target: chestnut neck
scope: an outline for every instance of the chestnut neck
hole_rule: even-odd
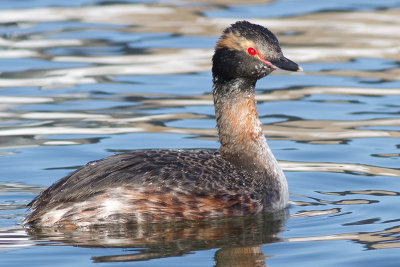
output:
[[[221,145],[219,150],[222,157],[237,166],[248,171],[266,173],[267,177],[279,179],[285,176],[279,166],[267,143],[261,127],[261,123],[258,116],[254,92],[255,88],[256,80],[241,78],[226,80],[220,78],[214,75],[213,80],[214,84],[213,91],[217,126]]]

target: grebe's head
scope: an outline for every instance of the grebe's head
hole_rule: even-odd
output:
[[[227,80],[238,78],[246,78],[255,81],[267,75],[277,68],[290,71],[298,71],[302,70],[300,66],[294,62],[284,57],[277,39],[273,33],[266,28],[246,21],[239,21],[224,30],[222,35],[217,42],[215,49],[215,53],[213,57],[213,76]]]

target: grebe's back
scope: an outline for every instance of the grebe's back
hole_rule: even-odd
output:
[[[33,211],[26,219],[27,222],[42,226],[51,226],[76,227],[96,224],[115,223],[135,223],[144,221],[159,222],[170,220],[195,220],[223,216],[237,216],[259,212],[263,209],[274,209],[270,204],[279,199],[279,192],[270,191],[271,185],[265,184],[264,173],[251,173],[236,167],[221,157],[218,152],[211,150],[144,150],[118,154],[96,161],[90,162],[76,171],[60,180],[45,191],[29,204]]]

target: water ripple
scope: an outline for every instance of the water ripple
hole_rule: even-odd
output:
[[[253,266],[263,266],[265,261],[286,266],[295,264],[312,265],[398,265],[398,256],[393,248],[399,248],[399,219],[396,213],[399,203],[400,93],[400,55],[399,36],[400,12],[397,1],[270,1],[252,0],[245,3],[238,1],[167,2],[147,1],[81,1],[52,3],[38,1],[9,1],[0,8],[0,164],[2,172],[0,180],[0,247],[5,265],[27,265],[26,258],[43,259],[45,245],[58,261],[64,260],[63,255],[84,257],[95,262],[130,261],[157,259],[162,263],[173,266],[197,262],[202,266],[214,261],[218,263],[246,262]],[[24,229],[18,226],[26,212],[24,205],[42,190],[59,178],[87,162],[118,152],[146,148],[218,148],[211,88],[211,57],[214,44],[223,28],[236,20],[239,16],[267,26],[277,34],[286,56],[300,63],[306,71],[295,74],[277,71],[257,84],[257,101],[264,132],[288,179],[292,204],[285,214],[209,222],[193,225],[151,225],[61,232],[52,230]],[[84,250],[81,246],[105,247],[109,249]],[[31,250],[18,250],[29,246]],[[81,264],[82,258],[74,257]]]

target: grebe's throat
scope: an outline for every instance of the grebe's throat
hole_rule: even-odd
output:
[[[227,81],[222,81],[214,76],[214,85],[213,92],[217,125],[221,145],[220,152],[223,157],[235,165],[244,169],[255,171],[267,172],[269,177],[278,177],[283,176],[283,174],[266,142],[261,126],[257,111],[254,91],[255,87],[255,81],[239,78]]]

